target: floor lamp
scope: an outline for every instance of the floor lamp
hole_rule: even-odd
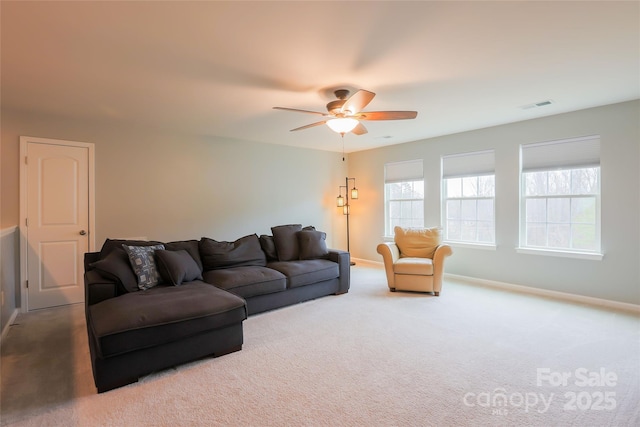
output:
[[[339,195],[337,198],[337,206],[342,207],[343,215],[346,215],[347,241],[347,251],[350,252],[350,235],[349,228],[350,206],[350,199],[349,194],[351,195],[351,199],[354,200],[358,199],[358,191],[355,185],[355,178],[351,178],[345,177],[345,186],[339,186]],[[353,188],[349,191],[349,181],[353,181]],[[343,198],[342,191],[343,187],[345,190],[345,195]],[[351,261],[350,265],[355,265],[355,263]]]

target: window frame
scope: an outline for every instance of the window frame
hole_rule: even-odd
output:
[[[496,185],[495,162],[495,148],[441,156],[441,212],[443,235],[443,241],[451,246],[495,250],[497,241],[496,234],[497,227],[496,212]],[[477,209],[477,202],[481,200],[492,200],[492,226],[493,242],[484,242],[477,239],[478,210],[475,215],[476,235],[476,240],[459,240],[450,238],[449,233],[448,200],[475,200]],[[493,176],[493,196],[482,196],[478,194],[480,177]],[[461,179],[460,197],[448,197],[448,186],[449,179]],[[464,178],[476,178],[476,196],[464,196]],[[465,221],[461,219],[461,223]]]
[[[412,203],[419,202],[421,205],[420,211],[422,214],[420,227],[424,227],[425,213],[425,191],[424,168],[424,159],[415,159],[413,160],[386,163],[384,166],[384,231],[383,235],[385,240],[394,238],[394,226],[403,224],[394,224],[392,227],[391,214],[391,208],[390,206],[392,202],[408,202]],[[391,191],[390,184],[407,183],[412,184],[416,182],[422,183],[422,198],[409,198],[391,199]],[[408,227],[417,225],[403,225]],[[413,216],[409,219],[413,220]]]
[[[442,178],[442,207],[443,239],[447,244],[470,246],[476,246],[496,248],[496,205],[495,182],[495,173],[493,174],[484,174],[472,175],[461,177]],[[455,239],[450,237],[449,230],[448,201],[476,201],[476,214],[474,220],[466,220],[475,222],[475,230],[476,240]],[[464,184],[461,180],[461,197],[448,197],[448,180],[459,179],[463,180],[466,178],[475,178],[478,182],[481,177],[493,176],[493,196],[481,196],[476,194],[475,196],[464,196]],[[491,200],[493,218],[492,219],[492,241],[484,241],[478,240],[478,223],[481,222],[478,217],[477,203],[482,200]],[[463,223],[466,221],[462,217],[459,221]]]
[[[552,146],[556,144],[578,144],[582,142],[591,143],[591,149],[599,147],[600,141],[599,135],[590,137],[578,138],[535,144],[525,144],[520,146],[519,197],[519,245],[516,249],[518,253],[565,257],[582,259],[599,260],[603,259],[601,229],[602,223],[601,200],[602,172],[599,160],[599,150],[587,154],[593,159],[584,162],[568,160],[565,165],[559,164],[562,160],[550,159],[548,166],[541,165],[528,169],[524,168],[524,151],[527,146]],[[527,200],[546,200],[545,206],[548,206],[548,200],[561,199],[569,199],[569,207],[568,222],[548,221],[548,208],[545,208],[545,221],[539,223],[545,225],[545,237],[547,244],[549,236],[548,228],[549,224],[562,224],[569,227],[569,237],[572,247],[572,225],[580,224],[571,220],[571,207],[574,200],[585,198],[595,199],[595,220],[594,218],[595,233],[594,250],[570,247],[536,246],[527,244],[527,225],[532,221],[527,221]],[[597,168],[597,185],[593,193],[574,191],[573,181],[569,183],[569,192],[562,194],[541,194],[527,195],[527,173],[545,172],[547,176],[547,187],[549,183],[549,172],[567,171],[571,177],[573,171],[588,168]],[[578,156],[585,156],[585,153],[578,153]],[[592,158],[597,156],[597,160]]]

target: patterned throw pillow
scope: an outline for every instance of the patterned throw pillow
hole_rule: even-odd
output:
[[[123,248],[127,252],[132,267],[138,279],[138,287],[142,290],[146,290],[156,286],[159,282],[160,276],[155,263],[154,256],[155,250],[163,250],[166,248],[162,244],[150,246],[129,246],[123,244]]]

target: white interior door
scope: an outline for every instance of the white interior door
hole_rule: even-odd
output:
[[[26,250],[21,252],[26,256],[25,302],[29,310],[83,302],[84,298],[83,263],[84,253],[92,249],[91,234],[90,184],[93,162],[92,145],[81,143],[67,143],[61,141],[26,138],[21,143],[21,148],[26,151],[23,178],[26,182],[26,194],[22,194],[26,202],[25,210]]]

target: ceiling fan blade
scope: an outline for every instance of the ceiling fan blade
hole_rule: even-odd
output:
[[[357,135],[362,135],[368,133],[368,131],[365,126],[361,123],[358,123],[358,124],[351,132]]]
[[[354,118],[361,120],[396,120],[413,119],[417,117],[417,111],[375,111],[373,112],[362,112],[354,115]]]
[[[307,110],[298,109],[283,107],[273,107],[273,109],[274,109],[297,112],[314,114],[324,116],[328,116],[328,114],[326,113],[313,111]]]
[[[322,125],[326,123],[326,121],[319,121],[321,122],[316,122],[311,124],[292,129],[289,131],[297,131],[306,129],[317,126]]]
[[[360,112],[364,108],[368,105],[375,96],[375,93],[369,91],[363,90],[359,90],[355,93],[345,101],[341,109],[341,112],[352,115]]]

